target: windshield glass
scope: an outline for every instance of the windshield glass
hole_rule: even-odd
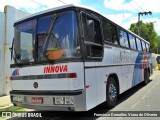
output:
[[[47,60],[63,59],[68,58],[75,58],[80,57],[80,48],[78,38],[78,30],[76,17],[76,13],[74,11],[71,11],[63,13],[47,15],[42,17],[37,18],[37,19],[26,22],[15,26],[15,34],[14,51],[15,55],[14,56],[16,60],[14,61],[17,61],[21,63],[26,62],[40,61]],[[26,27],[24,29],[23,25],[24,26]]]
[[[35,34],[36,26],[36,20],[34,19],[35,20],[31,20],[15,26],[15,35],[14,40],[15,38],[14,43],[14,59],[17,63],[32,62],[34,61],[34,54],[33,50],[34,51],[35,38],[36,32]]]

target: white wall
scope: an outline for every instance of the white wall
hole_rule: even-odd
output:
[[[2,13],[1,12],[0,17],[4,19],[1,20],[0,18],[0,24],[2,27],[0,26],[0,34],[2,34],[2,38],[1,36],[0,38],[2,42],[0,42],[0,51],[1,49],[0,56],[0,61],[1,59],[0,68],[0,74],[2,78],[1,80],[0,78],[0,90],[2,90],[2,92],[0,92],[0,96],[4,94],[8,94],[11,89],[11,84],[9,78],[11,75],[10,65],[11,63],[11,56],[9,48],[12,46],[12,43],[14,35],[14,30],[13,26],[15,21],[24,17],[30,14],[31,13],[27,13],[20,10],[18,10],[13,7],[9,6],[5,6],[4,11],[4,13]]]
[[[4,74],[3,66],[4,60],[3,48],[4,40],[4,31],[5,25],[4,27],[5,23],[4,21],[5,17],[4,19],[5,15],[5,14],[1,12],[0,13],[0,95],[3,95],[4,93],[4,88],[5,82],[4,77],[5,79]]]

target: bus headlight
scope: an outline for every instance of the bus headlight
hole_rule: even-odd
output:
[[[12,96],[12,101],[14,102],[18,102],[18,96]]]
[[[12,101],[15,102],[23,102],[23,97],[21,96],[12,96]]]
[[[23,97],[22,96],[18,96],[18,102],[23,102]]]
[[[55,97],[55,101],[54,101],[56,105],[59,105],[64,104],[64,98],[62,97]]]
[[[55,97],[54,100],[54,104],[57,105],[73,105],[73,98],[71,97]]]

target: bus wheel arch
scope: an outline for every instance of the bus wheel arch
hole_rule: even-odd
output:
[[[118,78],[116,74],[110,74],[108,77],[106,87],[106,102],[104,103],[107,108],[111,108],[115,106],[116,104],[119,92],[119,82]]]

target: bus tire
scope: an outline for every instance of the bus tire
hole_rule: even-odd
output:
[[[105,105],[107,108],[111,108],[115,106],[117,101],[117,94],[118,96],[117,92],[118,94],[117,90],[118,86],[117,88],[117,84],[114,77],[109,77],[108,81],[106,85],[106,100]]]
[[[144,85],[147,85],[149,82],[149,74],[147,70],[145,68],[144,73],[144,83],[143,81]]]

